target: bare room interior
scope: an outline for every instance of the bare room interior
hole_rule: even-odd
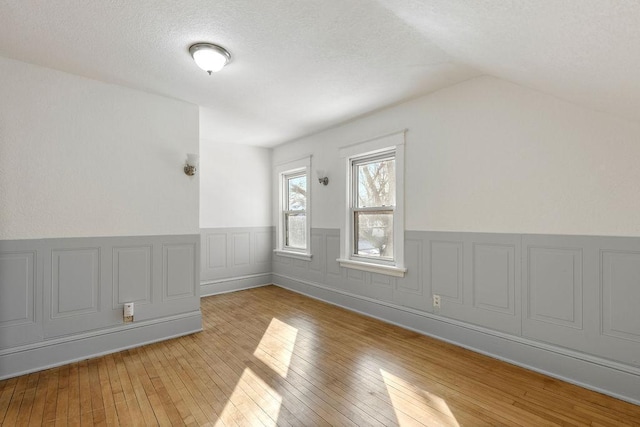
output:
[[[640,3],[629,0],[219,0],[62,1],[0,0],[0,425],[441,426],[640,426]]]

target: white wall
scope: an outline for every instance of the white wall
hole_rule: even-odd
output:
[[[339,147],[402,129],[408,129],[406,147],[406,230],[419,230],[640,236],[640,222],[636,219],[640,208],[640,124],[583,108],[496,78],[480,77],[394,107],[386,109],[335,128],[278,147],[274,150],[273,164],[313,153],[313,168],[328,169],[331,182],[327,188],[314,181],[312,215],[314,228],[338,228],[340,224],[340,205],[344,192],[343,166],[338,155]]]
[[[271,149],[235,144],[216,143],[206,140],[200,140],[200,228],[236,227],[262,227],[271,225]]]
[[[182,170],[186,152],[198,152],[198,108],[194,105],[7,59],[0,58],[0,201],[0,239],[25,239],[29,238],[172,234],[198,234],[198,178],[188,178]]]

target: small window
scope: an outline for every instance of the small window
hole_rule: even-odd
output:
[[[275,169],[278,185],[278,205],[277,212],[278,216],[277,229],[277,242],[275,251],[276,255],[306,260],[312,259],[310,248],[310,226],[311,182],[310,177],[311,157],[306,157],[298,160],[277,165]]]
[[[306,250],[307,246],[306,233],[306,226],[307,220],[306,216],[307,202],[307,177],[304,171],[296,174],[284,175],[284,183],[286,194],[284,198],[285,205],[283,208],[283,214],[284,224],[283,228],[284,234],[284,248],[294,250]]]
[[[395,151],[370,156],[352,160],[352,178],[353,188],[351,192],[351,216],[353,227],[352,256],[394,262],[394,241],[393,234],[396,199],[395,166]]]

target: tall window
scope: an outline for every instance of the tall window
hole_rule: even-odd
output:
[[[284,199],[283,214],[284,248],[291,250],[304,250],[307,248],[306,229],[307,217],[306,219],[307,199],[307,177],[305,172],[301,171],[290,175],[285,175],[283,180],[285,195]]]
[[[346,162],[347,176],[345,213],[341,228],[341,249],[339,262],[342,267],[401,277],[405,275],[404,258],[404,212],[403,208],[404,194],[404,131],[347,146],[340,150],[340,155]]]
[[[353,187],[351,193],[351,214],[353,234],[352,255],[359,257],[390,261],[394,260],[394,247],[393,230],[396,199],[395,164],[395,150],[389,152],[353,159],[351,169]]]
[[[310,260],[312,256],[310,249],[310,226],[311,182],[310,178],[311,156],[275,166],[278,188],[278,203],[277,242],[275,251],[276,255],[306,260]]]

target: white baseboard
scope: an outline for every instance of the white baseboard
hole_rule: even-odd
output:
[[[202,281],[200,287],[200,296],[202,297],[248,289],[264,286],[271,284],[272,280],[272,273],[260,273],[249,275],[222,279],[210,281]]]
[[[135,323],[129,325],[89,332],[8,349],[0,351],[0,380],[30,373],[66,364],[128,349],[197,332],[202,331],[202,316],[200,310],[193,312]]]
[[[469,349],[473,351],[589,389],[635,404],[640,406],[640,369],[598,357],[517,336],[511,335],[432,314],[354,294],[322,285],[274,273],[273,278],[275,285],[374,318]]]

